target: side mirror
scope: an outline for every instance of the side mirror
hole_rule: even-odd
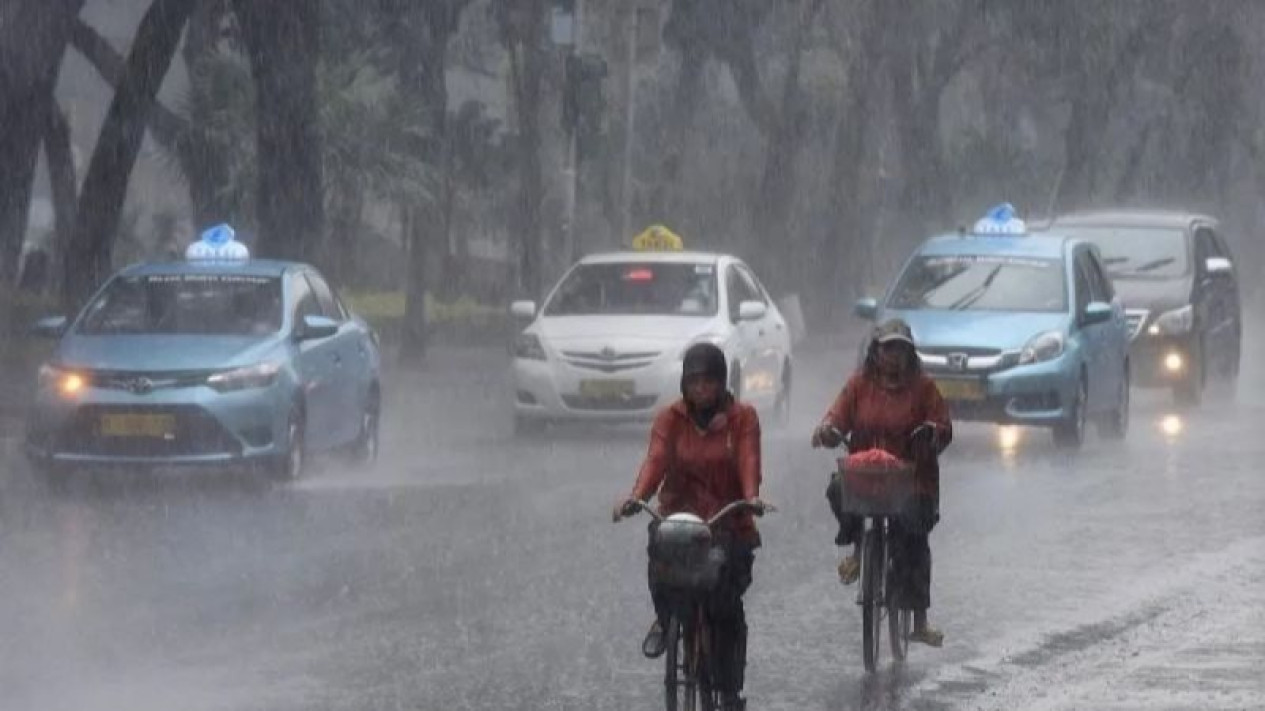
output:
[[[1231,273],[1233,269],[1233,264],[1229,259],[1222,257],[1209,257],[1205,263],[1205,269],[1208,275],[1226,274]]]
[[[68,319],[63,316],[55,316],[41,319],[34,324],[31,330],[33,334],[40,337],[56,339],[61,337],[64,333],[68,325]]]
[[[339,330],[339,323],[323,316],[307,315],[303,319],[296,331],[296,339],[301,341],[320,340],[334,336]]]
[[[512,315],[516,318],[527,320],[535,318],[537,310],[537,306],[534,301],[526,300],[512,302],[510,309]]]
[[[1085,326],[1090,326],[1110,322],[1114,315],[1113,307],[1109,304],[1104,302],[1092,302],[1086,308],[1081,318],[1081,324]]]
[[[739,311],[739,321],[756,321],[762,319],[767,314],[768,308],[766,304],[756,301],[745,301],[740,304]]]
[[[866,297],[858,300],[855,304],[853,310],[855,315],[864,320],[875,321],[878,315],[878,302],[876,298]]]

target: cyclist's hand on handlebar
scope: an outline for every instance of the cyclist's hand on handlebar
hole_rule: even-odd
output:
[[[612,522],[618,522],[622,519],[636,515],[642,509],[642,502],[633,497],[628,497],[621,500],[615,507],[612,514]]]
[[[833,426],[828,423],[824,423],[817,427],[813,434],[812,441],[813,448],[835,448],[841,445],[844,440],[843,434]]]

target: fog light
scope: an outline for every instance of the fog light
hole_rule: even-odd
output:
[[[1003,426],[998,429],[998,444],[1003,451],[1012,451],[1017,448],[1021,440],[1021,431],[1019,427],[1015,426]]]
[[[1160,428],[1164,434],[1170,437],[1176,437],[1181,433],[1184,427],[1183,423],[1180,417],[1176,415],[1169,415],[1161,419]]]
[[[1157,336],[1161,334],[1161,330],[1158,324],[1153,324],[1148,327],[1148,334],[1152,336]]]
[[[1184,366],[1184,360],[1180,354],[1176,353],[1171,353],[1166,356],[1164,363],[1166,369],[1170,372],[1176,373],[1182,370]]]

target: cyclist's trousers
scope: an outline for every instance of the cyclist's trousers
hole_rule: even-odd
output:
[[[754,547],[746,543],[732,541],[726,543],[726,564],[721,568],[719,580],[708,601],[709,620],[717,650],[721,650],[723,656],[716,659],[714,681],[718,691],[738,694],[744,687],[747,628],[742,597],[751,584],[754,558]],[[666,625],[671,609],[669,597],[654,581],[652,570],[649,577],[649,587],[656,614],[661,624]]]

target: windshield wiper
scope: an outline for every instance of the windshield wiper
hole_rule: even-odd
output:
[[[1115,256],[1111,257],[1105,258],[1101,261],[1105,265],[1123,264],[1132,260],[1128,257],[1122,256]]]
[[[984,296],[1000,272],[1003,265],[999,264],[993,268],[980,285],[949,306],[950,310],[964,310]]]
[[[1130,273],[1141,273],[1148,272],[1173,263],[1176,261],[1176,257],[1165,257],[1148,262],[1133,269]]]

